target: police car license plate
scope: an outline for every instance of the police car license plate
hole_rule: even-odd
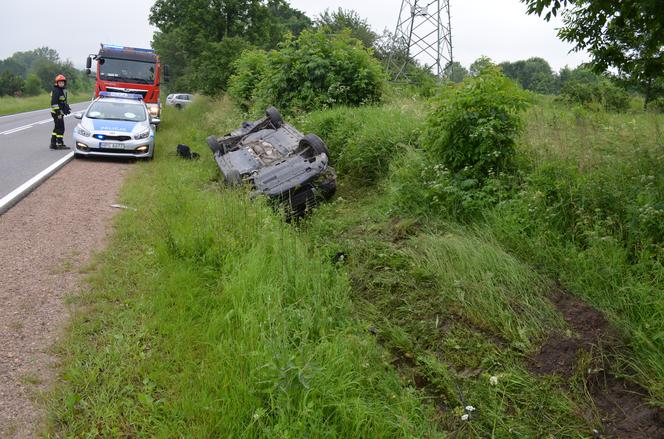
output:
[[[100,148],[117,149],[124,149],[125,147],[126,146],[122,143],[116,143],[104,142],[100,142],[99,144]]]

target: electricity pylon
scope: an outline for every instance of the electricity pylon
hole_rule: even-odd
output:
[[[400,13],[392,43],[393,47],[388,62],[388,68],[394,80],[402,80],[407,79],[407,65],[416,61],[422,63],[441,79],[447,65],[453,61],[450,4],[450,0],[402,0]]]

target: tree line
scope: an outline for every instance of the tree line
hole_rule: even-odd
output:
[[[68,87],[74,91],[83,90],[90,85],[90,81],[84,73],[75,68],[70,61],[62,61],[57,51],[48,47],[41,47],[34,50],[17,52],[7,58],[0,61],[0,96],[6,95],[13,96],[34,96],[51,90],[55,76],[60,73],[68,78]]]
[[[226,91],[242,52],[279,50],[290,34],[295,39],[305,30],[321,33],[333,38],[344,34],[356,39],[378,60],[384,62],[391,56],[405,56],[404,48],[394,46],[391,34],[387,31],[380,35],[373,31],[367,21],[351,10],[327,10],[313,19],[294,8],[285,0],[157,0],[151,9],[150,22],[158,28],[153,40],[153,46],[171,68],[174,89],[215,94]],[[645,50],[652,42],[643,30],[628,42],[624,32],[613,31],[602,34],[589,30],[582,35],[583,23],[593,26],[598,17],[610,24],[611,8],[621,2],[609,1],[606,11],[585,0],[521,0],[526,4],[528,13],[545,13],[548,7],[551,14],[565,11],[566,28],[561,31],[561,39],[578,42],[577,49],[588,49],[593,58],[591,63],[575,68],[566,67],[556,73],[544,58],[537,57],[498,64],[504,74],[527,90],[542,94],[559,95],[564,99],[583,104],[598,104],[610,109],[627,109],[631,93],[645,95],[645,103],[664,97],[664,69],[652,69],[661,59],[661,53]],[[458,83],[468,76],[476,76],[488,59],[480,58],[467,69],[456,61],[445,68],[445,78]],[[411,59],[409,77],[434,89],[436,81],[426,68]],[[649,24],[642,21],[629,22],[630,29],[648,29]],[[632,57],[631,61],[619,60],[616,55],[620,50]],[[637,2],[629,1],[631,15],[639,14]]]

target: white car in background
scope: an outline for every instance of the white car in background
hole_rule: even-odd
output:
[[[193,101],[193,95],[180,93],[181,94],[170,94],[167,96],[166,103],[167,105],[172,106],[178,109],[181,109],[185,107]]]

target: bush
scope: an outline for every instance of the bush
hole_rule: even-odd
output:
[[[432,164],[430,159],[423,151],[410,148],[399,159],[392,162],[388,187],[392,209],[409,216],[434,215],[441,216],[463,222],[469,221],[482,214],[484,210],[493,206],[499,202],[510,198],[513,194],[515,178],[507,175],[493,176],[482,181],[453,174],[440,164]]]
[[[253,102],[255,90],[258,84],[265,73],[267,62],[267,53],[262,50],[258,49],[256,50],[248,50],[242,53],[240,57],[233,65],[234,74],[229,79],[228,93],[239,106],[245,111],[249,110],[253,106]]]
[[[268,53],[268,60],[265,72],[256,90],[256,104],[259,109],[272,105],[287,113],[305,112],[340,105],[356,106],[380,102],[385,82],[385,74],[381,65],[361,43],[344,33],[331,38],[323,32],[304,31],[297,39],[289,38],[281,45],[279,50]]]
[[[24,91],[25,96],[34,96],[38,95],[42,93],[41,82],[39,78],[34,74],[29,74],[25,84]]]
[[[304,131],[317,133],[327,144],[335,167],[339,175],[345,176],[370,184],[387,174],[390,163],[404,146],[414,144],[420,135],[422,124],[416,110],[391,107],[371,107],[355,108],[342,107],[310,113],[303,121]]]
[[[608,111],[622,112],[628,110],[630,106],[630,97],[627,91],[620,87],[605,79],[598,79],[594,81],[588,80],[574,80],[566,82],[561,91],[561,95],[562,99],[570,103],[579,104],[589,108],[600,107]]]
[[[652,100],[647,104],[647,109],[652,112],[659,113],[664,113],[664,98],[660,97],[657,98]]]
[[[527,106],[527,94],[502,74],[498,68],[493,66],[483,69],[479,76],[468,79],[458,86],[453,85],[445,87],[435,100],[433,112],[428,117],[422,145],[435,163],[439,163],[453,173],[462,173],[465,179],[477,179],[480,183],[490,175],[508,170],[512,167],[516,140],[522,128],[522,122],[519,112]]]

